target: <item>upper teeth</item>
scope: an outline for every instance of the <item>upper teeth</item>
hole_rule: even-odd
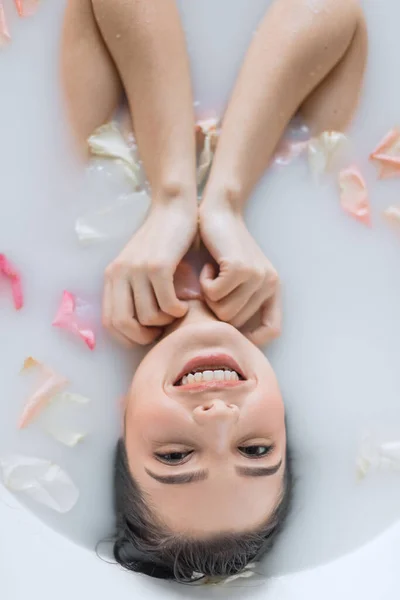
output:
[[[219,370],[211,370],[199,371],[191,373],[182,377],[182,385],[190,384],[194,383],[216,381],[239,381],[239,375],[235,371],[218,369]]]

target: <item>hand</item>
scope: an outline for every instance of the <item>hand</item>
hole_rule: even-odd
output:
[[[174,273],[181,260],[188,250],[197,232],[197,207],[194,201],[191,205],[187,199],[171,200],[168,204],[153,204],[147,219],[118,257],[106,270],[103,304],[103,324],[122,344],[130,346],[134,344],[146,345],[155,341],[162,334],[162,328],[177,318],[183,317],[187,311],[187,304],[177,298],[174,286]]]
[[[228,322],[238,329],[243,328],[243,333],[255,344],[260,346],[279,336],[281,329],[281,302],[278,275],[249,232],[239,211],[232,208],[229,204],[205,202],[200,206],[200,231],[203,243],[219,266],[218,275],[211,265],[205,265],[200,278],[203,293],[209,307],[220,320]],[[254,329],[244,327],[260,310],[260,324]]]

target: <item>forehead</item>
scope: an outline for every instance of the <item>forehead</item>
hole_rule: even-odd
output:
[[[135,476],[157,516],[162,520],[169,529],[178,533],[201,535],[205,536],[218,533],[239,532],[251,531],[260,527],[267,522],[274,512],[281,499],[284,485],[284,474],[285,464],[277,474],[270,477],[248,478],[241,477],[232,470],[225,476],[211,476],[206,480],[194,483],[182,485],[167,485],[149,480],[148,475]]]

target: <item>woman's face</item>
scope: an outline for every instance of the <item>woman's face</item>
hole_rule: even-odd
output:
[[[208,537],[216,534],[250,531],[265,523],[279,501],[282,489],[285,466],[286,437],[283,402],[274,372],[264,355],[231,325],[219,322],[196,302],[196,307],[149,352],[136,371],[127,400],[125,420],[125,440],[131,473],[145,495],[147,503],[169,529],[178,533]]]

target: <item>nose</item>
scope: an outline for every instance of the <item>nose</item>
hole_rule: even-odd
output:
[[[233,424],[237,422],[239,415],[239,409],[236,405],[228,404],[222,400],[216,399],[211,401],[203,403],[203,404],[195,408],[193,414],[194,420],[201,425],[205,425],[209,423],[224,422]]]

